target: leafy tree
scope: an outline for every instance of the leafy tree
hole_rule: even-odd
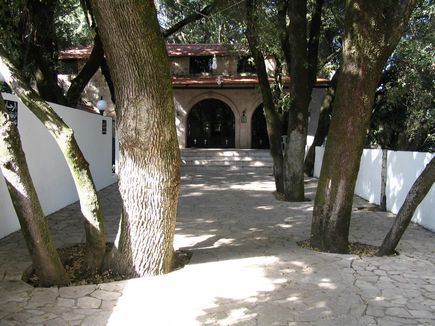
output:
[[[163,33],[169,43],[203,43],[207,44],[218,43],[240,47],[244,28],[243,19],[237,11],[237,5],[241,5],[240,1],[230,0],[193,0],[185,2],[170,0],[162,0],[157,2],[158,15],[161,26],[165,29]],[[183,23],[182,28],[178,29],[176,33],[167,34],[181,23]]]
[[[316,195],[311,228],[311,244],[325,251],[344,253],[348,252],[348,238],[354,190],[361,157],[370,120],[375,92],[379,82],[383,68],[398,42],[408,23],[412,10],[415,6],[417,0],[387,1],[363,0],[346,0],[345,28],[342,57],[342,62],[333,109],[332,118]]]
[[[281,88],[278,80],[275,88],[269,84],[269,79],[264,60],[264,54],[260,44],[262,36],[258,29],[262,26],[259,23],[258,2],[254,0],[247,0],[245,4],[247,13],[246,32],[245,32],[249,47],[255,63],[259,84],[263,99],[263,107],[268,135],[271,155],[273,159],[273,169],[276,189],[278,193],[284,193],[284,177],[283,154],[281,144],[283,118],[284,112],[278,101],[281,97]],[[278,70],[277,78],[280,72]]]
[[[64,268],[49,233],[47,221],[44,215],[33,184],[30,175],[22,147],[18,130],[14,122],[9,117],[3,98],[0,93],[0,168],[3,175],[17,215],[19,220],[26,244],[30,253],[34,270],[40,281],[42,286],[67,285],[69,281]]]
[[[308,120],[308,109],[312,90],[314,86],[318,70],[319,45],[321,36],[321,20],[323,5],[323,0],[316,0],[308,13],[308,1],[290,1],[282,0],[275,2],[254,1],[246,1],[247,11],[247,26],[246,35],[250,49],[255,61],[264,103],[264,110],[274,166],[275,180],[277,191],[283,193],[287,200],[296,201],[305,200],[304,193],[303,171]],[[265,50],[269,55],[273,53],[279,67],[284,67],[279,62],[286,62],[287,74],[290,78],[290,97],[283,91],[284,85],[280,82],[282,71],[276,71],[275,76],[277,82],[275,86],[269,84],[268,77],[263,66]],[[281,137],[284,129],[287,134],[286,149],[283,156],[281,145]],[[287,117],[288,126],[282,126]],[[272,19],[264,19],[265,16]]]
[[[433,90],[435,86],[435,72],[432,65],[435,60],[433,40],[435,25],[434,15],[435,11],[432,1],[424,0],[419,3],[411,18],[408,29],[403,36],[384,71],[377,93],[368,141],[384,148],[396,150],[410,150],[435,151],[435,120]]]
[[[113,80],[117,102],[117,128],[120,145],[119,176],[119,188],[122,200],[122,215],[118,234],[109,264],[116,271],[126,275],[139,276],[162,274],[171,271],[174,254],[173,249],[173,238],[175,230],[176,208],[179,189],[179,170],[180,156],[176,134],[173,98],[168,59],[164,42],[157,19],[156,9],[153,2],[141,0],[113,1],[91,0]]]
[[[0,49],[0,70],[6,81],[15,93],[29,109],[40,121],[47,129],[58,145],[66,161],[74,181],[80,201],[81,209],[84,219],[84,223],[86,235],[86,258],[88,267],[93,269],[100,268],[104,258],[106,241],[103,216],[95,186],[89,169],[89,165],[82,153],[74,137],[73,130],[67,126],[64,122],[55,112],[27,83],[22,76],[20,71],[6,55]]]

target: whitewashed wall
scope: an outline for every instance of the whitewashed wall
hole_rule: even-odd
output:
[[[387,151],[387,181],[386,188],[387,210],[395,214],[397,213],[404,201],[409,190],[426,165],[435,154],[428,153],[395,151]],[[382,150],[378,149],[366,149],[363,153],[355,191],[356,194],[369,201],[376,204],[380,204],[382,160]],[[414,214],[412,221],[418,223],[426,228],[435,232],[435,184],[419,206]],[[314,176],[319,178],[324,151],[324,147],[316,147],[316,155],[314,172]]]
[[[411,152],[397,152],[389,151],[387,161],[387,182],[386,186],[387,206],[387,210],[396,214],[402,205],[410,188],[434,155],[429,153]],[[430,191],[414,213],[413,221],[420,224],[435,232],[435,185],[433,185]]]
[[[73,180],[62,154],[54,140],[42,124],[37,119],[16,97],[9,94],[1,94],[5,99],[19,102],[18,117],[18,126],[29,169],[43,209],[46,215],[54,212],[78,200],[78,197]],[[90,165],[90,169],[95,183],[98,190],[103,188],[115,182],[112,172],[112,119],[58,105],[52,104],[54,109],[73,130],[77,141],[86,159]],[[0,171],[0,238],[20,229],[6,186],[4,179]],[[107,120],[107,134],[102,134],[102,119]]]
[[[360,168],[355,188],[355,194],[367,200],[371,203],[375,204],[380,205],[381,199],[381,184],[382,162],[382,149],[364,149],[361,159]]]

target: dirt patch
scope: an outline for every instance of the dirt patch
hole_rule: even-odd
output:
[[[376,256],[377,250],[378,252],[379,247],[377,246],[366,244],[356,242],[354,243],[349,243],[348,252],[349,250],[348,255],[349,254],[367,257],[371,257]],[[303,240],[296,243],[302,248],[308,249],[312,250],[322,252],[319,248],[313,247],[310,242],[310,240]],[[398,255],[398,251],[397,253],[396,251],[394,255]]]
[[[73,286],[106,283],[128,279],[132,277],[118,274],[110,269],[96,270],[91,270],[87,268],[85,261],[85,244],[77,244],[72,246],[58,249],[58,252],[67,274],[70,280],[69,286]],[[174,263],[173,270],[181,269],[189,262],[192,254],[187,251],[180,250],[175,252]],[[23,273],[23,281],[35,287],[39,287],[40,285],[39,279],[34,270],[31,266]],[[113,243],[106,243],[106,252],[109,252],[113,248]]]

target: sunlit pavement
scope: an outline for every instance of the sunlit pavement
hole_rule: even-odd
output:
[[[204,174],[184,170],[182,177],[182,189],[179,202],[175,247],[191,251],[194,256],[185,268],[163,276],[103,284],[64,288],[34,289],[19,280],[22,272],[30,263],[21,234],[16,233],[0,241],[0,325],[170,325],[250,325],[254,326],[323,325],[435,325],[435,235],[415,225],[410,226],[399,246],[400,256],[383,258],[319,253],[299,248],[295,242],[309,237],[312,208],[312,202],[292,203],[277,201],[272,194],[274,186],[272,177],[265,174],[208,171]],[[392,222],[392,214],[369,210],[371,205],[355,197],[350,240],[379,245]],[[57,243],[62,246],[82,241],[84,236],[79,217],[79,209],[76,203],[50,216],[51,227]],[[105,213],[109,238],[114,240],[119,212],[119,199],[115,185],[100,192]],[[307,197],[314,198],[315,180],[306,180]]]

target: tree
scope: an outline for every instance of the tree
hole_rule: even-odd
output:
[[[435,73],[433,66],[435,49],[433,43],[433,32],[435,28],[435,8],[432,1],[424,0],[420,1],[412,15],[407,29],[384,70],[376,95],[368,140],[371,145],[376,145],[394,150],[425,151],[435,151],[435,114],[433,108],[435,104],[433,96]]]
[[[156,12],[153,2],[142,0],[115,1],[93,0],[92,3],[102,41],[112,75],[117,101],[117,128],[120,145],[119,176],[119,188],[122,200],[122,213],[120,227],[110,259],[108,263],[114,270],[125,275],[140,276],[161,274],[171,271],[173,256],[173,238],[175,230],[176,208],[179,189],[179,170],[180,156],[176,134],[174,109],[168,59],[164,42],[157,19]]]
[[[309,39],[307,29],[307,0],[283,1],[283,6],[287,7],[290,23],[288,33],[289,41],[282,44],[284,53],[289,52],[286,56],[290,79],[290,92],[291,100],[290,102],[287,133],[287,140],[284,155],[284,176],[284,186],[285,198],[290,201],[305,201],[304,186],[304,169],[305,147],[307,139],[308,123],[308,109],[310,102],[312,89],[316,80],[317,70],[317,61],[319,41],[321,13],[323,4],[323,0],[317,0],[315,10],[311,22]]]
[[[74,133],[54,111],[26,82],[17,68],[7,57],[2,48],[0,51],[0,70],[6,81],[11,88],[28,108],[38,118],[55,140],[63,154],[73,178],[79,198],[84,221],[86,236],[86,260],[89,267],[93,269],[100,268],[103,261],[106,247],[104,224],[103,216],[95,186],[89,169],[89,165],[83,155],[74,137]]]
[[[306,155],[304,163],[304,171],[308,176],[312,177],[314,172],[315,156],[315,146],[321,146],[324,142],[328,133],[332,111],[332,107],[335,96],[335,93],[338,76],[338,72],[336,72],[331,80],[327,91],[322,101],[320,109],[318,124],[312,145],[310,147]]]
[[[249,47],[255,63],[259,84],[263,99],[263,107],[266,123],[270,147],[270,151],[273,161],[273,171],[275,180],[276,192],[284,194],[284,177],[283,154],[281,144],[283,111],[276,101],[277,97],[270,85],[268,76],[264,60],[264,55],[260,49],[259,40],[258,23],[257,4],[255,0],[246,0],[247,15],[246,30],[245,34],[248,41]]]
[[[423,171],[413,184],[404,201],[389,231],[385,237],[382,244],[377,252],[377,256],[392,255],[396,247],[409,224],[416,209],[426,195],[430,190],[435,181],[435,157],[433,157],[429,163],[428,163]]]
[[[47,223],[29,173],[24,153],[22,149],[20,138],[16,125],[9,116],[5,106],[4,101],[0,93],[0,167],[3,175],[22,229],[23,235],[31,257],[34,270],[39,279],[42,286],[67,285],[69,281],[54,244],[50,236]]]
[[[294,1],[282,0],[272,4],[254,0],[246,2],[247,10],[247,24],[246,35],[250,49],[255,61],[261,91],[263,98],[263,104],[272,156],[274,163],[274,172],[277,191],[284,194],[285,198],[290,201],[305,201],[304,192],[304,171],[303,171],[308,120],[308,110],[312,90],[316,81],[319,43],[320,37],[323,0],[317,0],[311,12],[311,18],[308,32],[307,28],[308,2],[303,0]],[[264,55],[261,48],[267,48],[268,54],[273,53],[277,62],[281,60],[286,62],[287,74],[290,78],[290,100],[282,101],[284,86],[278,87],[278,91],[269,85],[269,80],[264,67]],[[284,154],[281,147],[281,138],[284,129],[287,134],[287,139]],[[272,12],[274,20],[264,19],[264,12]],[[283,127],[284,118],[287,117],[288,125]],[[269,21],[275,21],[272,25],[275,29],[269,27]],[[282,72],[276,72],[275,78],[279,77]],[[261,21],[258,17],[262,17]]]
[[[348,238],[354,190],[363,148],[370,119],[375,93],[383,68],[405,29],[416,0],[389,1],[346,0],[345,30],[342,57],[343,61],[338,82],[331,123],[315,200],[311,230],[311,244],[325,251],[344,253],[348,252]]]

